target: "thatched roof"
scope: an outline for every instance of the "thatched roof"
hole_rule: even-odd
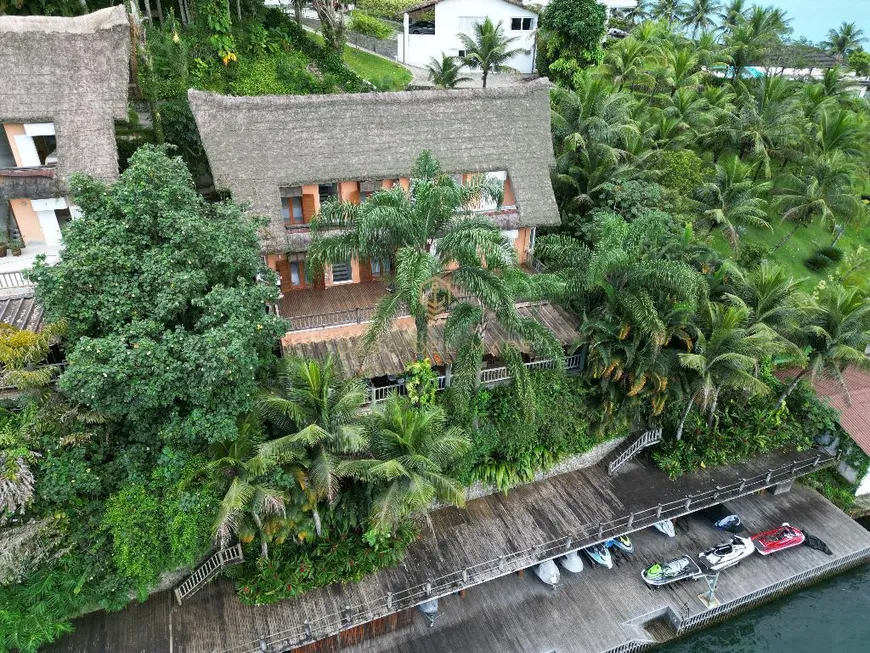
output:
[[[263,243],[265,251],[279,252],[288,250],[279,197],[279,187],[363,179],[387,179],[408,176],[419,153],[428,148],[448,173],[508,171],[519,211],[502,225],[507,228],[558,223],[559,216],[548,173],[553,161],[550,127],[549,81],[541,79],[505,88],[422,91],[333,95],[233,97],[189,90],[190,104],[218,187],[229,189],[236,200],[248,202],[253,213],[271,217],[271,227]]]
[[[114,179],[119,174],[113,120],[126,118],[130,42],[128,18],[122,5],[78,17],[0,16],[0,122],[54,122],[57,137],[58,175],[64,181],[71,172],[82,172],[106,179]]]

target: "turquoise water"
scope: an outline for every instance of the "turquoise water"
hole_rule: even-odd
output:
[[[824,40],[827,36],[828,30],[837,27],[843,22],[855,22],[859,28],[863,28],[866,36],[870,37],[870,0],[768,0],[757,4],[768,5],[774,5],[785,9],[793,20],[791,24],[794,30],[794,38],[803,36],[815,42]],[[864,44],[865,50],[870,46],[870,42]],[[870,651],[870,645],[866,650]]]
[[[870,564],[811,587],[657,650],[669,653],[870,653]]]

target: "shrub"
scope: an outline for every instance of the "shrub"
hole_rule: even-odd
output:
[[[606,9],[595,0],[553,0],[547,7],[541,16],[538,42],[539,55],[538,59],[539,73],[570,85],[575,73],[584,67],[600,63],[603,58],[603,51],[601,45],[605,33],[606,17]]]
[[[819,249],[818,252],[835,263],[839,263],[844,257],[844,252],[839,248],[835,246],[827,246]]]
[[[351,30],[370,37],[383,40],[388,39],[395,33],[391,26],[376,18],[360,11],[353,11],[349,26]]]
[[[758,268],[761,263],[769,254],[769,249],[766,245],[759,243],[748,243],[741,246],[737,259],[737,261],[741,266],[750,271]]]
[[[835,262],[820,251],[817,251],[804,261],[805,266],[812,271],[819,272],[832,265]]]
[[[362,10],[370,15],[399,21],[403,21],[403,15],[407,9],[419,3],[414,0],[359,0],[355,5],[357,9]]]

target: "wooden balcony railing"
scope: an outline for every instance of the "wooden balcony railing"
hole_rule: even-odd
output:
[[[5,289],[28,288],[34,285],[32,282],[24,278],[22,272],[2,272],[0,275],[0,289]]]

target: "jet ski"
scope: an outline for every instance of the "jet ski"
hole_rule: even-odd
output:
[[[701,570],[689,555],[684,555],[662,563],[655,563],[643,570],[641,574],[644,581],[648,584],[654,586],[660,586],[679,581],[694,578],[702,574]]]
[[[735,534],[741,533],[745,530],[739,516],[729,507],[725,504],[719,504],[705,509],[699,512],[712,522],[715,528]]]
[[[669,537],[675,537],[676,534],[673,522],[669,518],[655,523],[653,527]]]
[[[745,558],[752,554],[755,550],[751,539],[746,537],[734,536],[728,541],[723,542],[699,554],[699,560],[705,567],[711,571],[721,571],[737,564]]]
[[[562,568],[571,573],[578,573],[582,571],[584,566],[581,558],[576,551],[574,551],[558,558],[557,561]]]
[[[628,536],[623,535],[616,538],[610,539],[605,542],[605,546],[608,548],[615,548],[626,553],[634,553],[634,547]]]
[[[533,567],[533,570],[536,576],[544,583],[554,588],[557,586],[560,580],[560,573],[555,563],[551,560],[547,560]]]
[[[602,544],[600,543],[589,546],[583,550],[588,557],[596,564],[611,569],[613,565],[611,555],[608,549]]]
[[[780,527],[761,533],[752,536],[752,540],[759,553],[763,555],[768,555],[775,552],[797,546],[803,543],[805,539],[804,534],[798,529],[789,525],[788,523],[783,523]]]

